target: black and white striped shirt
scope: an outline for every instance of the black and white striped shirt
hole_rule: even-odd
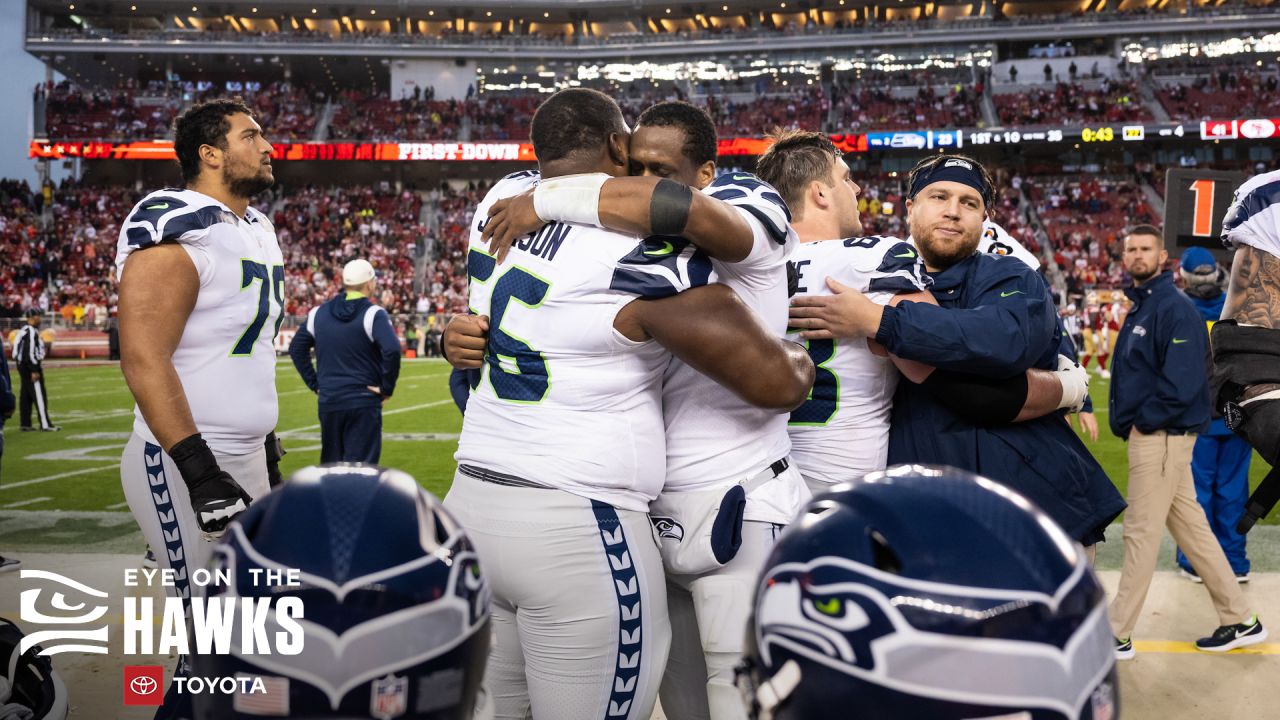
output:
[[[19,330],[13,350],[13,357],[20,369],[29,370],[38,370],[41,363],[45,356],[45,346],[37,327],[31,325],[27,325]]]

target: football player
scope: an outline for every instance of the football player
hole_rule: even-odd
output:
[[[1213,402],[1233,431],[1245,437],[1274,469],[1280,465],[1280,361],[1280,170],[1249,178],[1237,191],[1223,223],[1223,242],[1235,251],[1222,319],[1213,325],[1211,336],[1214,365],[1212,384]],[[1250,524],[1268,510],[1251,501],[1246,517]],[[1273,472],[1263,484],[1277,483]],[[1260,487],[1254,498],[1272,491]]]
[[[861,720],[939,720],[957,718],[1021,718],[1043,720],[1113,720],[1119,717],[1119,696],[1104,589],[1079,548],[1059,526],[1026,499],[996,482],[951,468],[896,466],[816,496],[797,525],[781,538],[756,587],[748,656],[742,675],[742,687],[757,720],[841,720],[855,716]]]
[[[472,310],[490,320],[483,372],[468,401],[457,457],[459,469],[445,503],[470,531],[493,581],[495,644],[488,671],[499,718],[550,717],[567,719],[603,717],[648,718],[653,709],[670,639],[662,565],[646,513],[663,484],[663,468],[648,461],[665,455],[661,385],[672,354],[729,387],[723,391],[737,402],[771,407],[774,414],[801,403],[812,381],[812,365],[800,347],[767,330],[738,295],[724,285],[709,285],[713,261],[677,234],[688,224],[706,224],[705,214],[725,217],[681,185],[674,188],[650,181],[642,197],[645,222],[619,232],[603,229],[610,185],[628,169],[628,132],[616,103],[599,92],[573,88],[553,95],[535,113],[531,133],[542,173],[516,173],[497,184],[476,210],[469,255]],[[485,242],[522,222],[509,211],[516,196],[538,208],[533,232],[512,232],[510,250]]]
[[[667,464],[663,493],[651,507],[668,576],[673,645],[662,687],[662,709],[674,720],[743,718],[744,709],[733,683],[733,669],[741,657],[750,586],[779,529],[793,518],[809,494],[791,460],[785,414],[751,405],[686,363],[676,361],[666,370],[662,392]],[[663,102],[642,112],[630,144],[632,177],[611,179],[602,185],[598,197],[574,206],[567,216],[548,211],[536,193],[496,204],[487,233],[501,246],[510,237],[554,220],[597,221],[581,214],[583,208],[598,210],[598,223],[611,229],[692,242],[712,259],[712,279],[732,287],[778,337],[785,333],[788,290],[786,260],[796,245],[786,205],[774,189],[748,173],[716,174],[717,143],[714,124],[704,110],[683,102]],[[684,208],[668,222],[665,208]]]
[[[121,459],[121,480],[130,509],[162,567],[173,571],[176,582],[169,592],[190,599],[189,571],[206,566],[214,538],[254,499],[269,492],[269,475],[279,458],[273,430],[278,416],[273,342],[284,306],[284,265],[273,226],[264,214],[248,205],[252,197],[272,186],[271,146],[248,107],[235,100],[218,100],[192,106],[175,121],[175,146],[186,188],[153,191],[135,206],[121,227],[115,263],[119,279],[120,367],[136,403],[133,431]],[[189,703],[189,695],[177,696],[172,687],[157,716],[180,711],[177,697]]]
[[[909,301],[886,307],[857,288],[828,283],[835,296],[797,299],[791,321],[807,340],[858,336],[875,339],[893,354],[948,371],[978,375],[1000,386],[1023,377],[1030,368],[1076,371],[1075,363],[1063,355],[1063,339],[1049,290],[1039,275],[1022,263],[977,252],[987,209],[994,192],[988,172],[975,160],[961,156],[934,155],[920,162],[911,172],[908,220],[938,305]],[[1018,393],[1007,393],[996,423],[967,413],[931,387],[932,375],[924,384],[901,383],[894,393],[887,462],[929,462],[967,469],[992,477],[1029,496],[1086,546],[1099,541],[1106,527],[1124,507],[1123,499],[1073,431],[1055,413],[1011,423],[1023,404]],[[969,393],[976,402],[984,393]]]
[[[922,383],[956,412],[984,423],[1031,419],[1066,406],[1076,406],[1086,389],[1086,374],[1077,368],[1060,376],[1034,369],[1010,382],[993,383],[949,371],[936,371],[922,364],[886,356],[882,348],[859,337],[844,333],[805,341],[818,372],[809,401],[791,413],[789,427],[796,462],[813,492],[886,466],[890,412],[900,368],[913,383]],[[801,242],[792,260],[797,276],[797,294],[792,316],[804,319],[838,298],[832,290],[854,287],[881,305],[908,301],[932,303],[918,253],[909,241],[877,236],[863,237],[856,199],[860,190],[838,150],[826,135],[816,132],[792,131],[781,134],[757,164],[761,175],[776,186],[792,209],[794,228]],[[1002,418],[989,401],[996,396],[1008,398]]]

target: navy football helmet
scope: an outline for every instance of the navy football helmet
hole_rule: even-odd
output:
[[[1109,720],[1118,717],[1115,663],[1104,592],[1078,544],[1029,501],[996,482],[951,468],[900,465],[818,495],[779,539],[758,585],[739,684],[755,718],[766,720],[879,719],[929,720],[1006,717],[1040,720]]]
[[[202,693],[194,695],[196,720],[236,720],[276,715],[298,718],[408,718],[420,720],[471,720],[475,716],[490,642],[489,619],[490,591],[471,542],[456,521],[407,473],[365,465],[340,464],[305,468],[236,518],[215,550],[212,571],[230,574],[230,585],[209,585],[207,597],[234,599],[236,616],[230,654],[194,653],[190,657],[192,677],[244,679],[234,694]],[[271,599],[263,636],[277,639],[301,625],[301,652],[289,656],[273,646],[268,654],[246,652],[250,639],[241,630],[243,598]],[[301,620],[277,612],[281,598],[299,598],[304,612]],[[265,571],[297,571],[301,584],[267,583]]]

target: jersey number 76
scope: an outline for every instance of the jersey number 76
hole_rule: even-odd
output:
[[[509,304],[513,300],[531,309],[539,306],[544,302],[551,286],[548,281],[519,266],[512,266],[497,277],[490,296],[490,332],[486,352],[487,375],[496,395],[501,399],[514,403],[537,404],[545,398],[550,386],[550,374],[544,355],[530,346],[526,340],[518,337],[503,329],[503,321]],[[468,270],[473,282],[486,283],[493,279],[496,268],[496,258],[472,248],[468,256]]]

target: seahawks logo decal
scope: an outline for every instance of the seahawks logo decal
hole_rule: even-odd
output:
[[[1002,637],[970,636],[970,625],[996,617],[1032,613],[1037,605],[1056,610],[1069,596],[1076,604],[1100,591],[1094,579],[1080,568],[1051,596],[1036,592],[965,586],[915,580],[836,556],[826,556],[804,563],[784,563],[767,570],[756,597],[756,643],[765,666],[778,669],[791,658],[810,662],[863,681],[892,686],[898,691],[942,700],[1013,706],[1032,705],[1078,718],[1081,708],[1092,700],[1095,689],[1114,664],[1105,604],[1095,602],[1071,632],[1053,632],[1044,627]],[[959,666],[973,669],[962,677],[947,669]],[[929,663],[942,652],[950,656],[949,663]]]
[[[680,543],[684,537],[684,530],[681,524],[669,517],[651,517],[651,522],[659,537],[672,539]]]

